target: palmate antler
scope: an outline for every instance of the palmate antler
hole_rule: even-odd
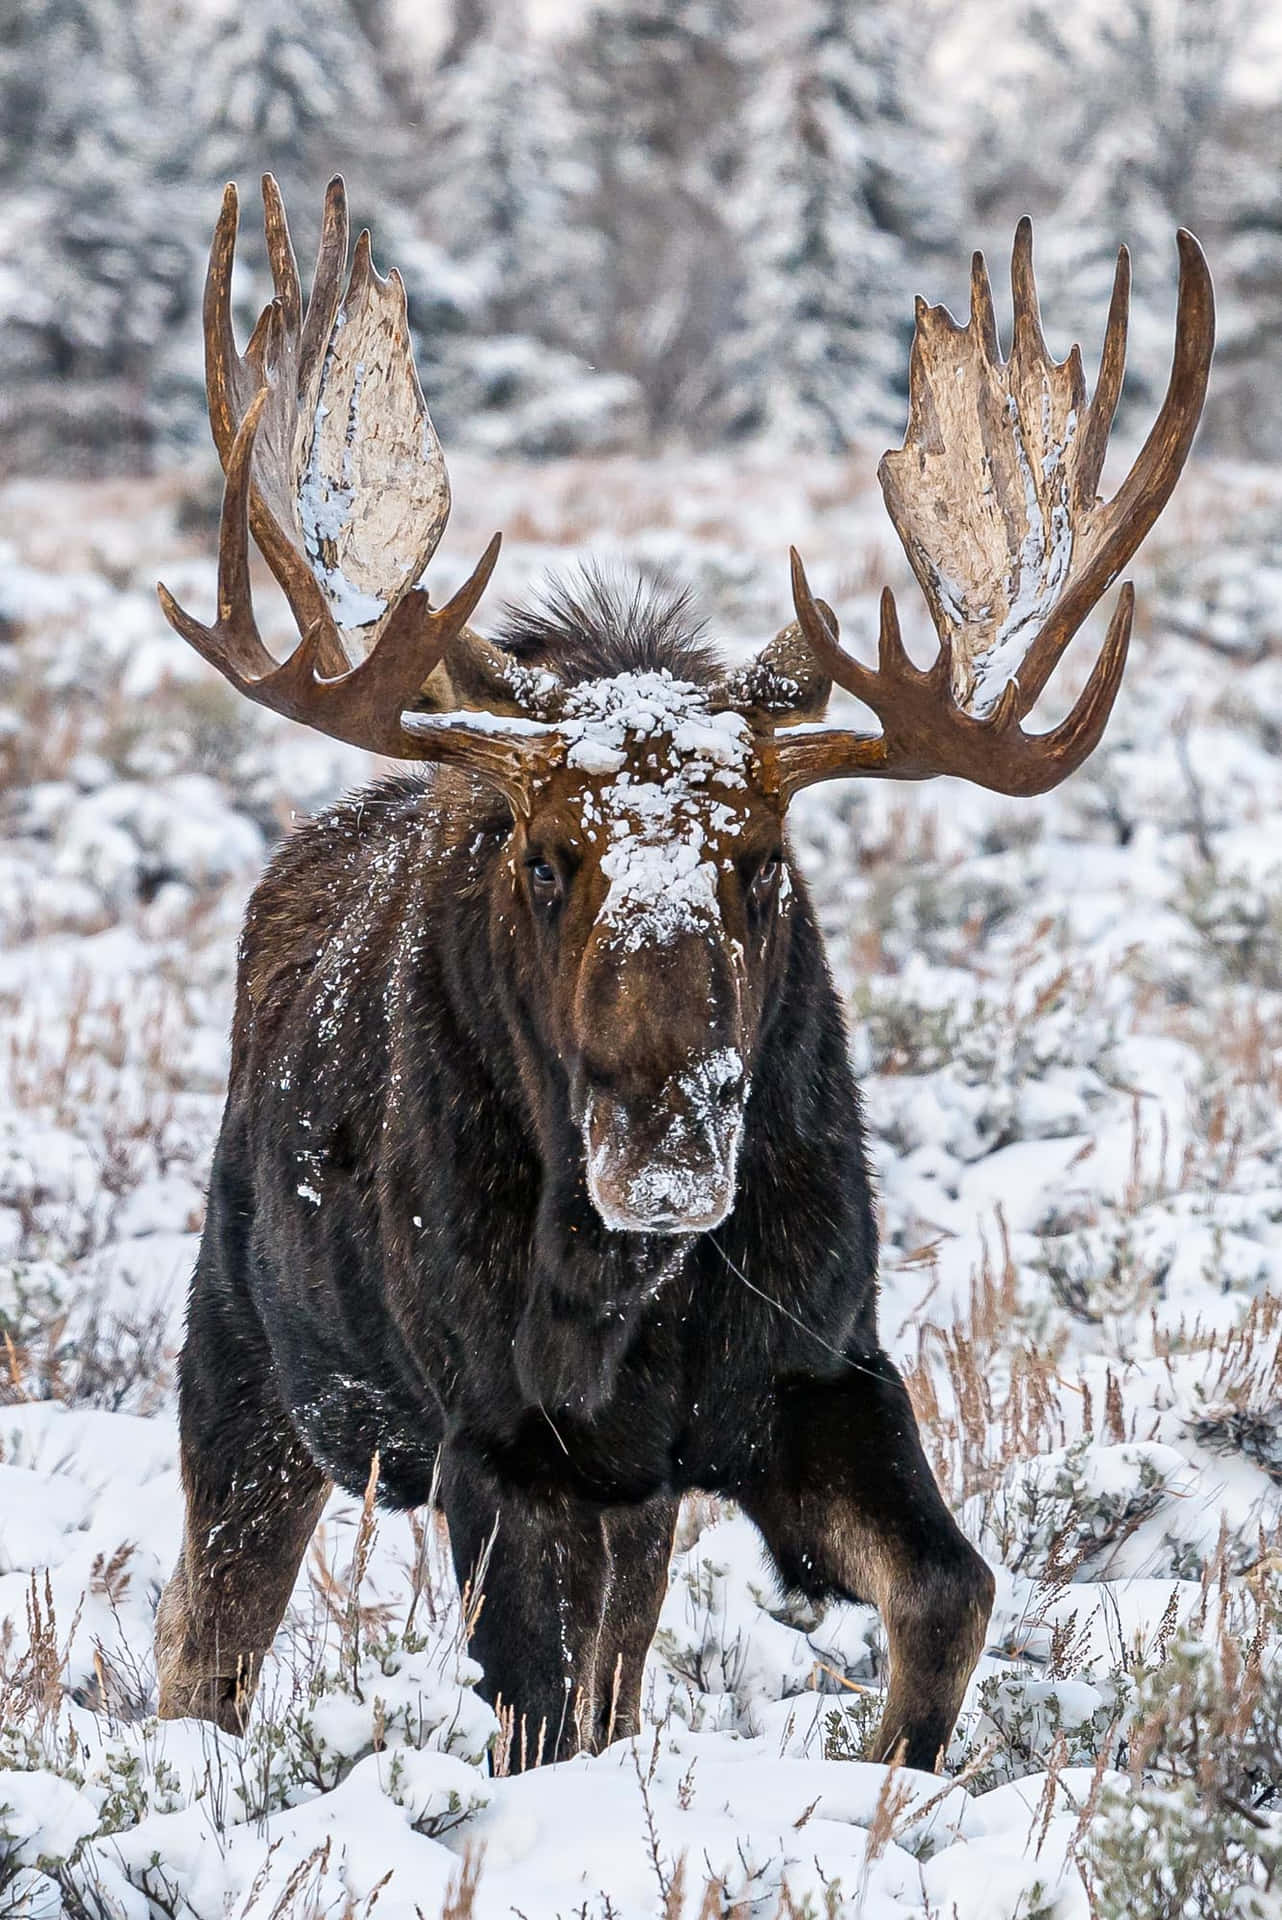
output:
[[[347,285],[348,229],[345,190],[337,178],[328,188],[314,280],[306,311],[279,190],[270,175],[263,182],[266,235],[275,292],[241,357],[235,344],[229,295],[239,212],[235,187],[227,187],[210,257],[204,304],[207,391],[211,428],[226,472],[219,545],[218,616],[212,627],[194,620],[161,585],[161,604],[171,624],[240,691],[262,705],[373,752],[402,758],[486,759],[487,749],[440,728],[429,745],[403,730],[402,711],[426,703],[423,690],[452,647],[465,654],[458,677],[482,687],[492,711],[520,711],[503,682],[503,660],[466,625],[493,571],[501,542],[496,534],[470,578],[445,606],[435,610],[417,583],[439,542],[451,505],[444,459],[420,390],[411,354],[404,288],[397,273],[384,280],[373,267],[368,232],[359,236]],[[292,607],[302,641],[286,661],[276,663],[261,640],[253,614],[249,575],[250,530]],[[447,679],[442,697],[453,704],[457,688]]]
[[[917,670],[902,647],[894,598],[883,593],[878,669],[864,667],[840,647],[832,614],[812,597],[800,559],[792,553],[797,624],[822,672],[873,710],[883,726],[878,736],[829,729],[777,736],[761,748],[767,775],[785,794],[821,779],[859,775],[915,780],[948,773],[1013,796],[1047,791],[1079,766],[1099,741],[1120,683],[1130,632],[1134,592],[1124,588],[1089,683],[1066,721],[1045,735],[1027,736],[1021,727],[1074,633],[1138,547],[1168,499],[1190,450],[1205,395],[1214,339],[1213,295],[1206,259],[1191,233],[1179,232],[1180,280],[1173,368],[1160,414],[1127,478],[1107,503],[1096,492],[1122,381],[1129,288],[1129,256],[1120,252],[1096,391],[1088,406],[1079,349],[1056,364],[1042,340],[1028,220],[1017,229],[1012,264],[1014,331],[1010,358],[1002,360],[983,255],[973,257],[970,320],[961,328],[944,309],[919,302],[910,373],[910,416],[904,447],[885,456],[879,470],[887,508],[928,601],[940,646],[931,668]]]
[[[970,320],[960,328],[943,309],[918,303],[906,441],[879,469],[887,506],[933,614],[940,649],[930,669],[917,670],[902,647],[893,596],[883,594],[878,669],[866,668],[840,648],[835,615],[812,596],[798,555],[792,554],[795,619],[758,658],[704,691],[711,706],[737,709],[752,722],[761,779],[783,800],[813,781],[863,775],[911,780],[951,773],[1006,794],[1036,794],[1061,782],[1097,745],[1121,680],[1134,600],[1124,587],[1099,659],[1070,717],[1046,735],[1026,736],[1021,726],[1078,626],[1130,557],[1166,503],[1190,449],[1206,390],[1215,327],[1210,276],[1197,241],[1182,231],[1175,357],[1165,402],[1130,474],[1107,504],[1096,493],[1123,373],[1130,266],[1121,251],[1095,395],[1088,406],[1079,352],[1054,363],[1041,336],[1028,221],[1022,221],[1013,253],[1014,336],[1010,358],[1002,360],[983,256],[974,256]],[[522,812],[542,772],[565,756],[556,726],[565,693],[554,673],[529,671],[466,625],[496,564],[498,535],[452,601],[434,610],[418,580],[437,546],[450,506],[445,464],[412,364],[403,284],[375,273],[367,233],[359,237],[347,286],[348,226],[342,181],[328,189],[315,275],[306,310],[278,189],[269,175],[262,185],[274,293],[242,357],[235,345],[229,302],[238,202],[228,187],[211,252],[204,311],[209,413],[226,476],[219,549],[218,618],[211,627],[192,619],[160,588],[166,617],[242,693],[283,714],[382,755],[458,764],[499,786]],[[302,640],[280,664],[261,642],[248,584],[250,531],[289,600]],[[871,735],[817,725],[833,681],[871,707],[883,730]]]

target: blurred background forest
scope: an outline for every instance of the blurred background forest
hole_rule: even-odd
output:
[[[328,173],[346,173],[355,219],[374,228],[376,260],[405,274],[425,388],[446,445],[526,457],[721,444],[757,434],[818,452],[900,435],[915,293],[964,309],[969,247],[984,244],[999,269],[1020,212],[1036,219],[1039,276],[1057,350],[1099,344],[1118,241],[1134,251],[1131,406],[1148,406],[1167,363],[1177,223],[1199,233],[1218,279],[1221,342],[1203,446],[1235,456],[1272,455],[1282,423],[1282,118],[1278,110],[1279,34],[1266,0],[1118,0],[1106,10],[1019,0],[615,0],[611,3],[434,0],[5,0],[0,17],[0,462],[6,472],[150,471],[206,447],[198,313],[204,259],[223,181],[238,178],[248,209],[239,297],[248,321],[264,295],[254,183],[264,167],[280,177],[305,260]]]

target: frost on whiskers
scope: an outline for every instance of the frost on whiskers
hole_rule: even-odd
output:
[[[747,722],[738,713],[711,710],[707,690],[673,677],[666,669],[588,681],[569,690],[560,731],[567,744],[567,765],[599,779],[586,782],[579,809],[585,839],[600,850],[600,865],[609,887],[599,917],[626,952],[651,944],[667,944],[719,917],[716,876],[720,842],[743,825],[753,738]]]

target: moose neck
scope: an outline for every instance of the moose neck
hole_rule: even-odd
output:
[[[476,818],[458,837],[454,872],[438,894],[453,920],[443,947],[444,987],[470,1082],[485,1075],[485,1096],[507,1116],[493,1150],[505,1155],[518,1137],[528,1158],[521,1227],[509,1237],[530,1247],[513,1353],[523,1398],[588,1417],[610,1398],[618,1370],[643,1316],[675,1285],[708,1236],[614,1231],[607,1227],[588,1196],[582,1133],[574,1118],[569,1073],[546,1038],[537,1000],[537,979],[496,902],[507,864],[507,833],[498,817],[484,826],[484,847],[463,884],[459,868],[478,839]],[[864,1182],[834,1188],[837,1155],[862,1157],[857,1110],[840,1018],[809,901],[795,873],[796,907],[787,959],[766,1006],[744,1123],[740,1189],[733,1211],[714,1236],[739,1265],[766,1258],[773,1222],[791,1218],[794,1237],[813,1218],[817,1235],[829,1230],[836,1209],[856,1208],[862,1236],[872,1243]],[[798,1178],[815,1183],[813,1197],[792,1191]],[[777,1191],[782,1163],[788,1164],[789,1193]]]
[[[486,1127],[495,1159],[496,1190],[519,1195],[520,1216],[502,1236],[505,1245],[522,1248],[523,1271],[502,1276],[520,1303],[512,1350],[522,1396],[530,1405],[567,1408],[588,1417],[610,1396],[619,1364],[645,1307],[681,1269],[694,1242],[691,1236],[614,1232],[608,1229],[588,1197],[581,1132],[574,1123],[568,1075],[542,1034],[530,979],[509,930],[493,913],[493,894],[502,884],[508,849],[505,823],[496,816],[479,821],[474,814],[454,832],[451,857],[423,878],[430,895],[422,909],[441,935],[429,945],[429,970],[416,997],[425,1013],[437,1001],[430,1028],[442,1032],[440,998],[445,997],[458,1063],[453,1076],[460,1097],[482,1102],[495,1124]],[[417,1076],[424,1102],[438,1101],[440,1058],[423,1058]],[[512,1158],[524,1159],[523,1177],[515,1178]]]

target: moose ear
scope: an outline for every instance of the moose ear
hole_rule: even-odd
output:
[[[751,660],[727,673],[718,702],[743,714],[750,719],[776,728],[823,720],[833,685],[830,676],[824,671],[797,621],[793,621]],[[826,602],[817,602],[831,627],[835,641],[838,631],[837,618]]]

